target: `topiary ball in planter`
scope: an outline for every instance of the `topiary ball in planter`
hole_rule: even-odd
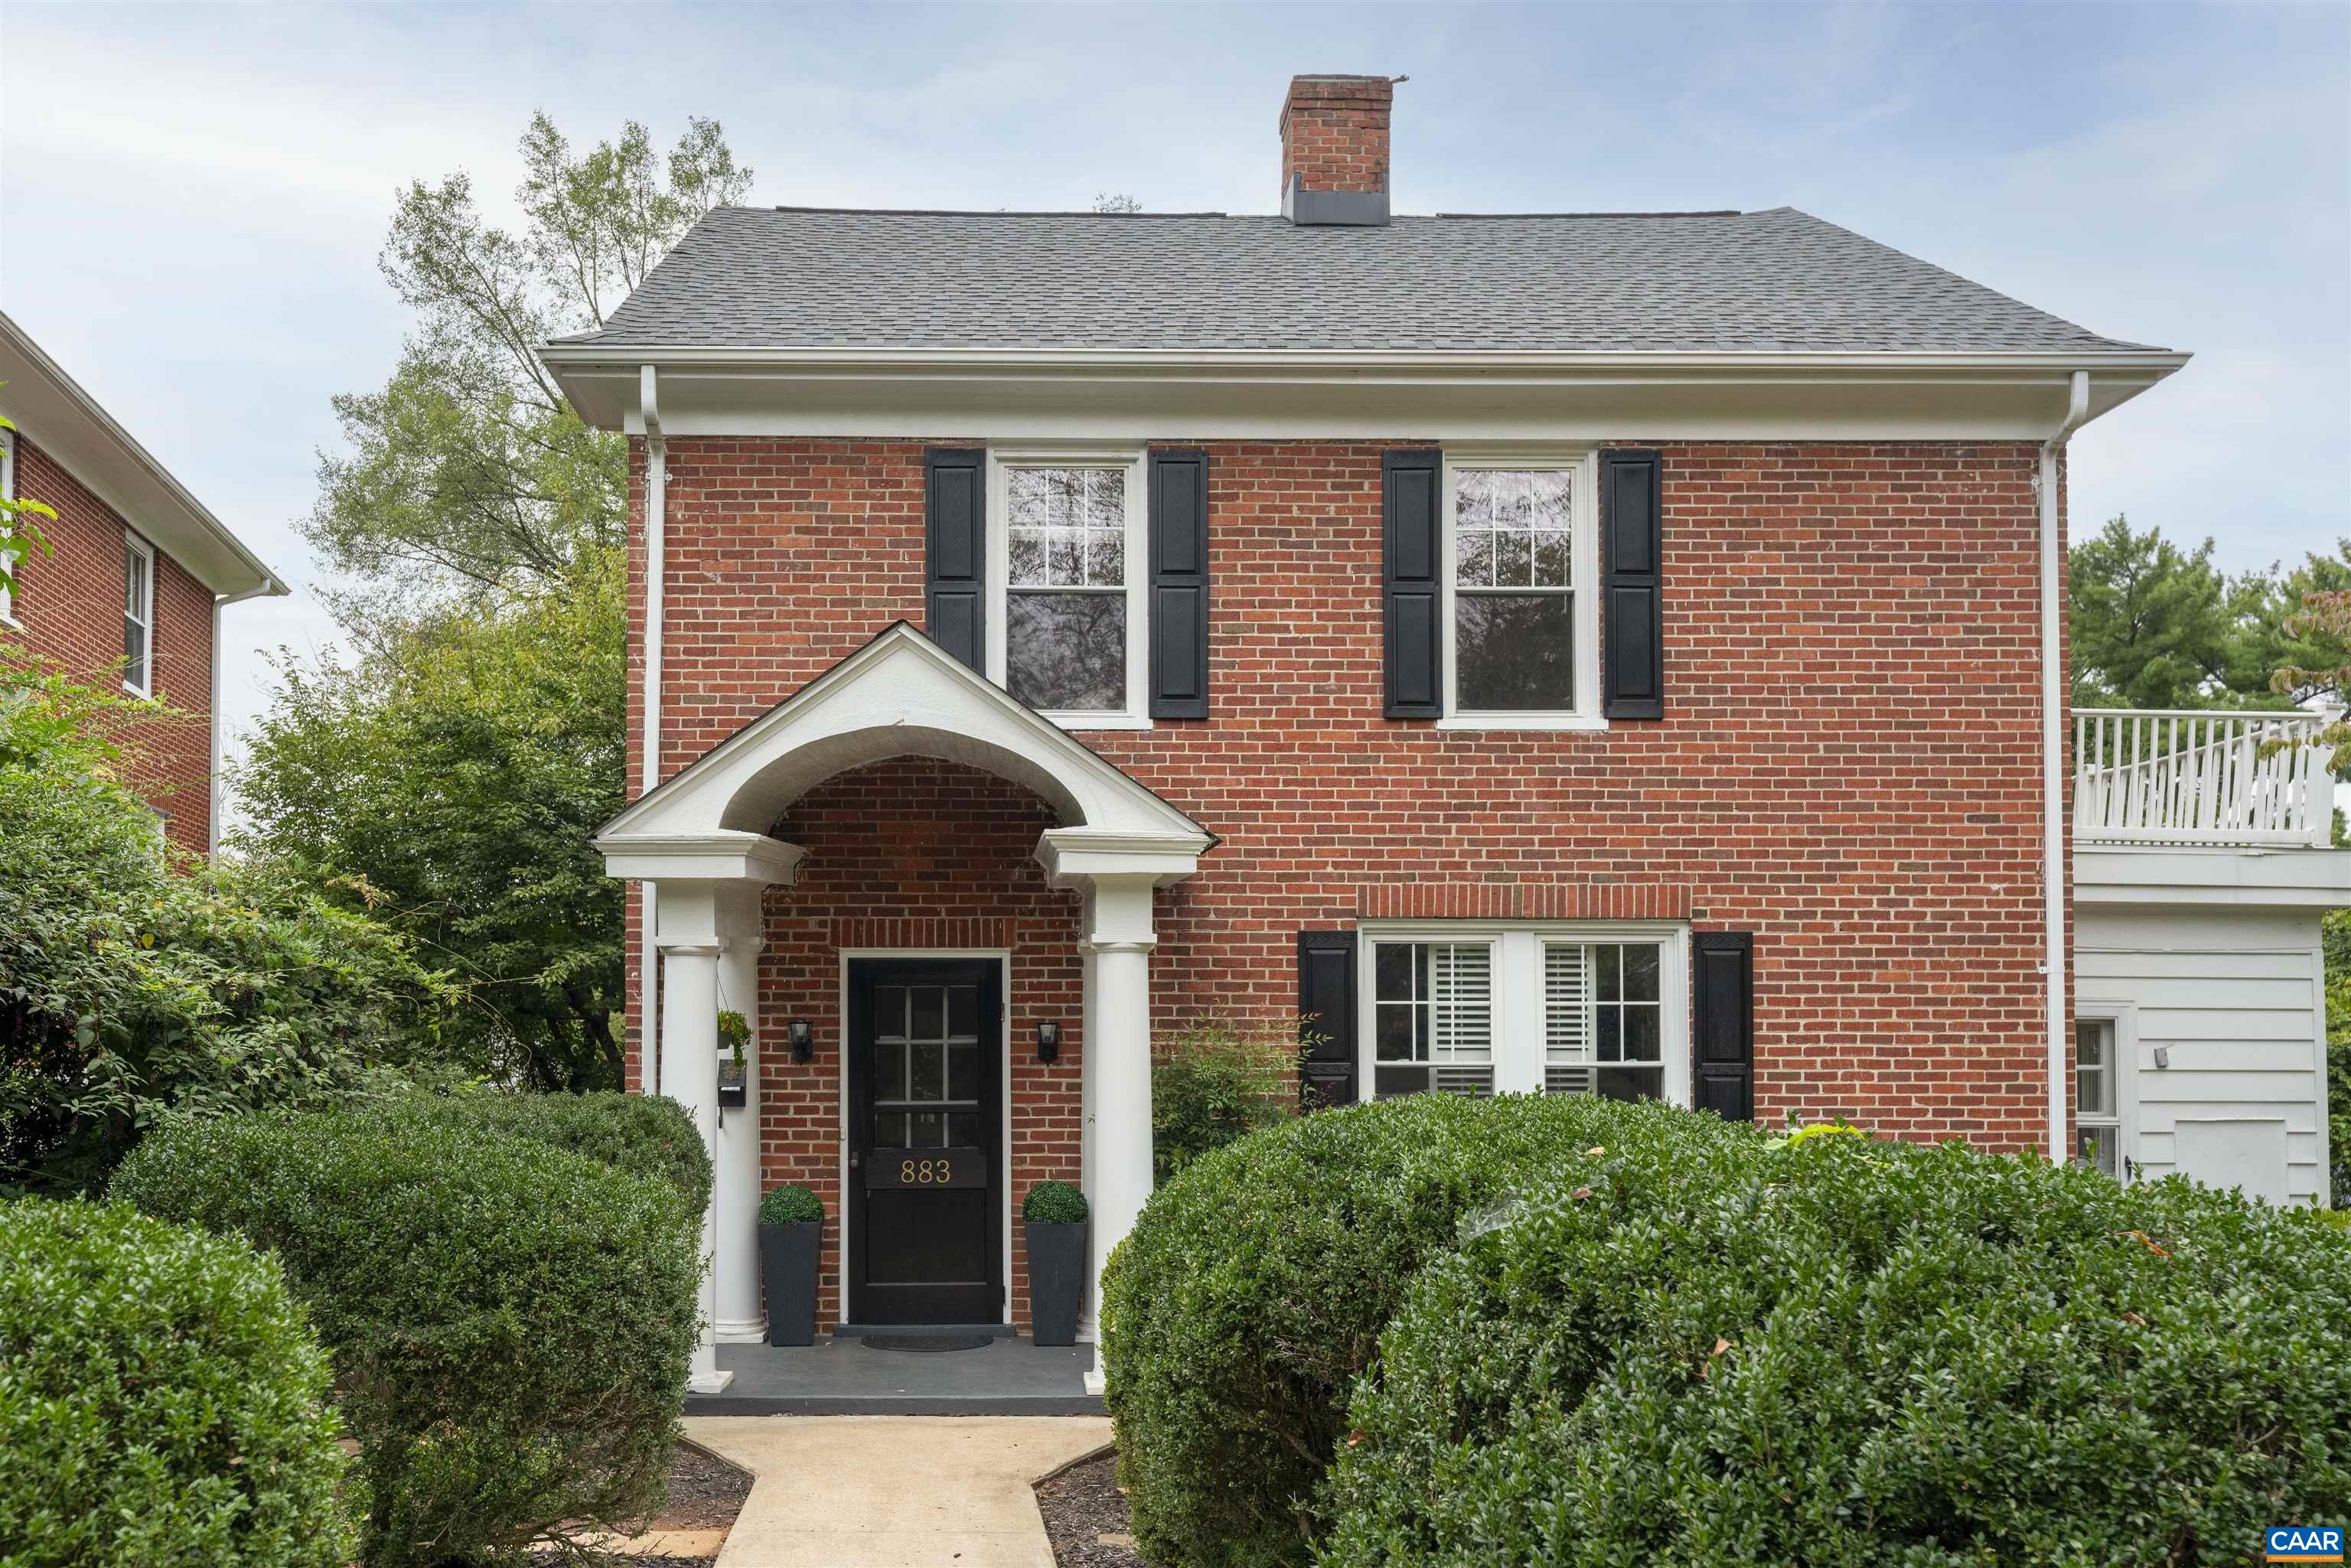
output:
[[[813,1344],[823,1205],[816,1194],[802,1186],[786,1184],[767,1193],[759,1205],[758,1226],[768,1317],[768,1343],[776,1346],[808,1346]]]
[[[1034,1343],[1040,1346],[1073,1346],[1083,1297],[1088,1261],[1088,1204],[1081,1191],[1067,1182],[1047,1181],[1031,1188],[1023,1204]]]

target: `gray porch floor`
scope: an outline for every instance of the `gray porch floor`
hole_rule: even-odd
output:
[[[736,1375],[723,1394],[687,1396],[684,1412],[689,1416],[760,1415],[988,1416],[1099,1416],[1105,1413],[1102,1397],[1086,1394],[1082,1379],[1094,1354],[1091,1345],[1041,1349],[1026,1338],[998,1337],[978,1350],[931,1353],[884,1351],[865,1348],[854,1338],[820,1336],[813,1347],[722,1343],[716,1348],[718,1366]]]

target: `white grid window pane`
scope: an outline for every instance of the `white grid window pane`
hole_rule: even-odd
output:
[[[1456,586],[1461,590],[1570,590],[1573,584],[1573,473],[1570,470],[1509,471],[1465,469],[1455,476]]]
[[[1382,943],[1374,945],[1374,1088],[1378,1099],[1430,1091],[1481,1097],[1493,1092],[1492,1037],[1492,956],[1489,944]]]
[[[1125,581],[1126,472],[1122,468],[1061,468],[1011,467],[1006,473],[1008,587],[1121,589]]]
[[[1545,1088],[1548,1092],[1585,1092],[1622,1099],[1657,1098],[1664,1094],[1663,954],[1656,943],[1551,944],[1544,946]]]

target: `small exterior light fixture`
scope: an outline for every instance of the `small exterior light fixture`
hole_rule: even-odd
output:
[[[1061,1031],[1059,1022],[1048,1021],[1038,1023],[1036,1034],[1038,1061],[1050,1064],[1059,1059]]]
[[[789,1023],[788,1031],[791,1058],[797,1064],[810,1061],[813,1053],[812,1025],[807,1019],[793,1019]]]

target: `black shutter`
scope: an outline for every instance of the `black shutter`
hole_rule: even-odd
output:
[[[1663,718],[1661,455],[1655,450],[1604,450],[1601,458],[1603,712],[1611,719]]]
[[[1753,934],[1741,932],[1701,932],[1695,935],[1694,1053],[1696,1071],[1695,1103],[1698,1109],[1712,1110],[1727,1120],[1753,1121]]]
[[[984,450],[933,448],[925,453],[926,488],[926,618],[928,633],[938,645],[972,668],[985,674],[985,505],[986,454]]]
[[[1433,448],[1387,451],[1383,457],[1384,552],[1383,556],[1384,716],[1390,718],[1424,719],[1443,716],[1440,609],[1441,454]]]
[[[1304,1096],[1308,1107],[1353,1104],[1359,1099],[1356,1079],[1356,933],[1341,930],[1301,931],[1298,945],[1299,1013],[1305,1016],[1301,1031],[1311,1043],[1300,1063]]]
[[[1150,716],[1154,718],[1196,719],[1207,717],[1208,560],[1208,459],[1205,450],[1153,450],[1148,464],[1150,583]]]

